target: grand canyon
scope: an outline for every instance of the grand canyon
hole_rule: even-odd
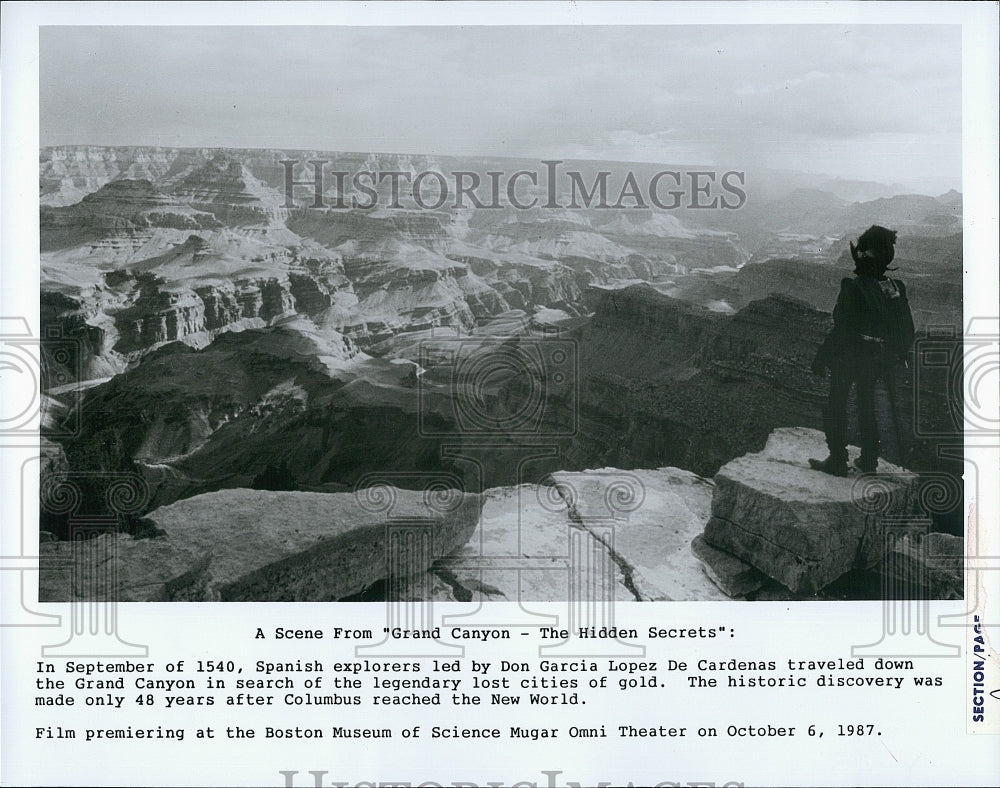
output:
[[[76,516],[106,509],[108,478],[134,478],[141,492],[103,540],[115,542],[123,599],[377,599],[389,593],[377,523],[354,504],[390,488],[402,506],[433,523],[434,550],[402,583],[411,598],[477,599],[558,598],[566,589],[538,574],[508,592],[509,566],[470,567],[489,550],[533,559],[565,553],[566,527],[580,527],[609,558],[623,599],[756,598],[836,598],[874,594],[871,565],[844,568],[853,582],[771,575],[742,589],[704,574],[697,561],[719,564],[698,534],[720,518],[718,496],[740,457],[779,462],[815,446],[827,381],[810,373],[810,361],[828,329],[841,278],[852,275],[847,243],[873,223],[899,230],[895,274],[907,283],[919,339],[953,348],[962,327],[962,194],[911,194],[890,185],[767,171],[746,173],[746,201],[734,209],[615,207],[544,207],[394,204],[383,183],[375,207],[336,207],[345,195],[334,178],[324,181],[324,208],[313,208],[313,190],[299,184],[289,205],[283,161],[297,161],[296,178],[309,180],[308,160],[327,160],[330,171],[472,172],[540,170],[540,162],[312,151],[71,146],[44,148],[40,157],[40,311],[46,362],[43,386],[42,547],[54,555],[66,550]],[[961,478],[961,459],[938,451],[957,421],[950,372],[922,368],[919,352],[882,399],[884,459],[912,479]],[[588,524],[585,499],[595,478],[637,479],[648,501],[632,544],[621,528],[614,547]],[[940,541],[961,533],[960,500],[932,511],[930,531]],[[564,162],[592,184],[595,172],[631,170],[647,177],[665,167],[609,162]],[[42,574],[43,598],[62,599],[83,595],[56,571]],[[81,497],[72,511],[52,503],[52,489],[73,477]],[[436,509],[427,497],[457,491],[459,502]],[[309,552],[330,536],[327,561]],[[657,564],[647,556],[667,543],[671,552]]]

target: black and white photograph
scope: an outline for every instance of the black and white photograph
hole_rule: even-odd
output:
[[[4,250],[3,360],[4,594],[15,603],[4,627],[53,627],[25,663],[37,678],[30,746],[112,747],[104,738],[156,738],[157,758],[212,746],[186,721],[230,717],[234,709],[176,711],[176,705],[283,705],[238,713],[227,739],[291,739],[314,756],[298,765],[270,740],[230,774],[170,766],[164,784],[354,785],[395,777],[385,747],[402,747],[399,765],[416,765],[417,737],[459,738],[566,739],[554,761],[495,768],[506,784],[652,784],[680,774],[655,757],[628,771],[642,738],[686,748],[687,779],[718,773],[729,744],[734,769],[714,784],[945,784],[916,743],[937,735],[930,705],[919,736],[897,755],[887,725],[861,715],[867,691],[898,716],[916,685],[962,706],[949,737],[1000,730],[987,601],[997,595],[995,472],[997,357],[995,165],[995,108],[997,20],[988,3],[895,4],[622,4],[510,3],[456,3],[286,4],[168,4],[88,4],[92,18],[34,5],[37,134],[7,142],[21,75],[4,64],[5,204],[20,203],[4,224],[18,251]],[[61,719],[55,675],[85,669],[86,713],[107,715],[107,732]],[[830,720],[722,719],[751,707],[764,709],[829,704]],[[964,780],[991,785],[999,764],[969,735]],[[487,784],[421,764],[411,784]],[[298,739],[330,737],[339,738],[398,738],[361,752]],[[687,729],[652,720],[663,701],[690,709]],[[829,644],[819,658],[792,635],[804,620]],[[766,772],[779,746],[826,748]],[[606,769],[573,752],[614,737]],[[890,756],[868,781],[851,762]],[[815,757],[839,762],[826,777],[807,770]],[[101,676],[147,669],[164,681]],[[618,687],[612,707],[595,706],[607,682]],[[108,785],[136,776],[124,763]]]
[[[962,456],[940,457],[935,436],[958,430],[947,368],[915,369],[913,347],[931,326],[962,327],[961,38],[958,26],[663,27],[319,28],[43,28],[40,40],[40,312],[49,364],[42,436],[50,450],[41,471],[43,553],[70,550],[74,517],[108,513],[107,489],[129,486],[106,535],[85,524],[117,567],[119,601],[377,601],[387,594],[461,601],[559,601],[576,582],[626,600],[877,599],[891,574],[925,579],[910,591],[932,598],[962,597]],[[41,574],[40,600],[63,601],[98,590],[71,586],[69,568]],[[387,544],[398,518],[427,519],[404,543]],[[888,516],[924,514],[890,540],[878,529]],[[351,66],[373,52],[393,53],[360,69]],[[939,355],[960,346],[954,337],[935,340]]]

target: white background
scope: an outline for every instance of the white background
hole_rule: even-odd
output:
[[[729,740],[628,740],[472,743],[391,740],[387,745],[358,746],[343,742],[243,743],[214,742],[74,744],[35,739],[34,727],[55,721],[32,708],[34,664],[42,646],[66,639],[70,606],[36,604],[29,581],[28,606],[64,616],[62,628],[2,628],[2,784],[215,785],[281,785],[279,769],[299,770],[300,785],[309,785],[307,769],[329,770],[328,781],[394,780],[547,782],[541,770],[562,771],[559,782],[741,781],[748,785],[929,784],[997,784],[1000,766],[996,736],[969,734],[968,659],[926,659],[926,672],[946,676],[943,690],[908,693],[876,690],[737,692],[699,690],[609,692],[601,705],[505,715],[492,707],[474,707],[467,714],[447,705],[417,714],[369,718],[370,725],[436,724],[569,726],[581,719],[651,725],[795,724],[872,721],[885,733],[878,739]],[[0,316],[24,315],[37,336],[38,240],[37,26],[43,24],[606,24],[892,22],[963,24],[966,315],[990,317],[997,315],[997,17],[995,4],[598,4],[384,4],[122,5],[75,3],[4,6],[2,37],[2,245],[0,255]],[[880,639],[882,603],[682,603],[618,606],[619,625],[728,625],[738,633],[728,644],[665,642],[650,647],[650,658],[831,659],[850,656],[850,647]],[[306,647],[251,640],[257,626],[327,627],[353,623],[379,630],[386,616],[381,605],[130,605],[121,606],[120,633],[124,639],[149,646],[150,660],[214,658],[292,658],[352,659],[352,644],[327,640]],[[20,465],[32,452],[1,442],[3,555],[19,551],[24,500],[25,545],[35,544],[37,490],[20,488]],[[986,555],[998,556],[996,450],[969,441],[969,454],[978,464],[978,485],[970,472],[966,497]],[[977,600],[995,638],[1000,615],[996,605],[999,572],[995,569],[971,576],[967,603],[938,602],[930,606],[931,634],[938,642],[966,646],[969,631],[961,627],[938,627],[940,615],[958,616]],[[276,706],[273,716],[216,707],[211,714],[173,718],[162,710],[135,723],[221,727],[241,719],[254,726],[312,724],[302,714]],[[77,708],[65,724],[81,728],[115,720]],[[467,658],[500,659],[500,649],[468,645]],[[20,600],[8,592],[3,599],[5,623],[15,620]],[[535,653],[515,641],[514,659],[535,660]],[[994,654],[992,686],[1000,686]],[[1000,704],[992,700],[994,727]]]

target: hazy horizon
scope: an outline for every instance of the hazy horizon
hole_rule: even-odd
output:
[[[345,151],[464,157],[542,158],[758,168],[877,183],[933,194],[961,188],[961,42],[959,26],[875,25],[725,25],[652,27],[45,27],[40,30],[40,146],[80,145]]]

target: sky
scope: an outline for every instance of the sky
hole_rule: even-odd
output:
[[[961,39],[958,25],[730,25],[499,27],[45,27],[40,34],[40,134],[42,146],[71,144],[235,147],[594,159],[725,166],[748,170],[761,166],[943,190],[961,187]]]

